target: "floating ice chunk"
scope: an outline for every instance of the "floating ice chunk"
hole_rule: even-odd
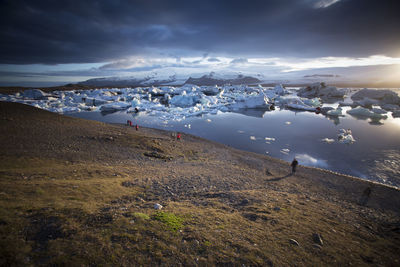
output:
[[[34,99],[36,100],[43,99],[49,95],[41,90],[37,89],[28,89],[23,92],[23,97],[25,98]]]
[[[245,131],[241,130],[236,131],[241,134],[244,133],[244,132]]]
[[[381,108],[385,110],[390,111],[400,110],[400,106],[399,105],[387,104],[383,104],[385,105],[381,105]]]
[[[351,98],[351,99],[356,100],[361,100],[366,98],[373,99],[378,101],[382,104],[391,104],[400,105],[400,97],[394,92],[390,90],[386,90],[378,89],[380,90],[373,89],[369,89],[365,88],[355,93]]]
[[[375,119],[385,119],[388,117],[385,115],[379,114],[362,107],[358,107],[347,111],[347,113],[354,116],[365,117]]]
[[[320,98],[316,97],[317,98],[309,99],[302,99],[302,100],[304,103],[305,104],[309,106],[316,107],[322,106],[321,105],[321,103]]]
[[[245,97],[241,99],[236,99],[237,101],[233,104],[230,105],[231,108],[235,110],[236,109],[255,108],[266,108],[270,106],[268,97],[263,94],[258,94],[260,95],[252,95],[248,97]]]
[[[339,107],[336,109],[330,110],[326,112],[327,115],[334,116],[340,116],[344,115],[342,113],[342,109],[343,108]]]
[[[131,108],[131,104],[126,102],[113,102],[115,103],[111,103],[103,105],[100,108],[101,111],[111,111],[124,110],[129,108],[130,106]]]
[[[377,114],[387,114],[387,111],[383,109],[377,108],[372,108],[372,110],[371,111]]]
[[[286,148],[282,149],[281,148],[280,152],[287,155],[289,154],[290,150]]]
[[[374,99],[366,98],[363,99],[358,101],[354,101],[353,104],[353,106],[361,106],[367,108],[372,108],[373,105],[379,105],[379,101]]]
[[[177,95],[171,98],[169,102],[171,104],[178,107],[188,107],[192,106],[196,103],[197,97],[191,94],[189,95],[185,92],[187,91],[183,91],[181,95]]]
[[[287,91],[285,89],[282,85],[283,84],[277,84],[276,86],[275,84],[274,90],[275,94],[279,95],[283,95],[287,93]]]
[[[392,117],[395,118],[399,118],[400,116],[400,110],[396,110],[398,111],[393,111],[392,113]]]
[[[210,123],[211,121],[211,119],[206,119],[206,122]]]
[[[312,106],[310,106],[304,103],[302,100],[298,99],[291,99],[287,102],[286,106],[293,109],[303,110],[310,111],[316,111],[316,108]]]
[[[256,137],[254,136],[250,136],[251,141],[252,140],[256,140]]]
[[[310,98],[319,97],[323,100],[327,100],[340,98],[344,98],[344,97],[346,93],[346,89],[337,89],[336,87],[330,86],[326,86],[325,83],[316,83],[300,89],[297,94],[298,96]]]
[[[88,105],[93,106],[98,106],[103,105],[109,103],[110,103],[110,102],[104,99],[99,98],[95,98],[87,97],[88,98],[83,98],[84,102]]]
[[[329,144],[333,143],[335,140],[333,139],[325,138],[321,140],[323,142]]]
[[[276,139],[272,137],[265,137],[265,140],[268,141],[275,141]]]
[[[352,133],[350,129],[346,130],[344,129],[340,129],[339,132],[338,137],[338,141],[341,143],[347,144],[351,144],[355,142],[356,140],[353,138]]]
[[[290,121],[286,121],[285,124],[290,125],[292,123]]]

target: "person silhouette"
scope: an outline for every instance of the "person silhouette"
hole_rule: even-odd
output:
[[[296,158],[294,158],[291,164],[292,170],[291,174],[295,174],[297,165],[298,165],[298,160],[297,162]]]

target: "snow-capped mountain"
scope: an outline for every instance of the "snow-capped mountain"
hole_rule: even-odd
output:
[[[185,84],[204,85],[210,86],[211,85],[238,84],[256,84],[261,83],[264,77],[260,74],[245,74],[241,72],[223,72],[219,73],[213,72],[208,73],[188,74],[164,73],[153,72],[146,75],[140,74],[133,76],[112,77],[96,78],[87,80],[79,83],[80,85],[99,86],[114,86],[118,87],[125,86],[147,86],[170,85],[181,85]]]

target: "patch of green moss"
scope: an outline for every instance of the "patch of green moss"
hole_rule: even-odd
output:
[[[150,218],[151,217],[147,214],[138,212],[134,212],[132,215],[133,217],[145,220],[149,220]]]
[[[157,213],[153,215],[153,219],[161,222],[165,224],[171,230],[176,231],[182,228],[183,226],[184,219],[172,213],[166,212],[157,212]]]

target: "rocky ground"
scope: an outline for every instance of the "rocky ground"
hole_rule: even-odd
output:
[[[296,175],[290,175],[288,163],[267,156],[241,151],[186,134],[178,142],[172,132],[143,128],[137,131],[132,127],[83,120],[51,113],[20,104],[0,102],[0,265],[174,265],[235,265],[239,266],[336,265],[363,265],[392,266],[400,264],[400,193],[397,189],[318,169],[300,166]],[[156,210],[154,204],[162,205],[162,209]]]

